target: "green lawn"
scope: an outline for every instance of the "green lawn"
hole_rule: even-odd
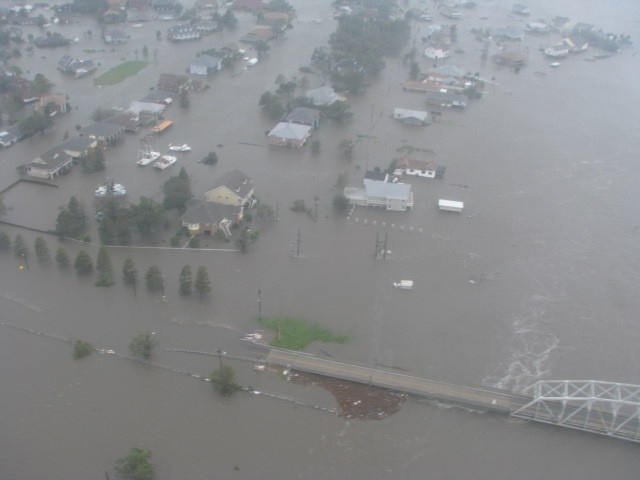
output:
[[[292,350],[302,350],[311,343],[315,341],[337,343],[346,343],[351,339],[344,335],[337,335],[315,323],[309,323],[303,320],[299,319],[284,317],[270,317],[257,320],[263,326],[279,333],[270,345],[276,347]]]
[[[149,62],[134,60],[123,63],[113,68],[94,80],[94,85],[113,85],[119,83],[127,78],[136,74],[148,65]]]

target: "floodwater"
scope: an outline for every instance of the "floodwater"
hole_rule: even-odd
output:
[[[85,340],[126,355],[129,340],[140,332],[155,331],[160,344],[153,360],[169,369],[152,368],[115,356],[97,354],[74,362],[69,344],[21,330],[0,326],[0,479],[100,478],[134,445],[152,450],[158,479],[293,478],[566,479],[637,478],[640,461],[634,444],[413,399],[396,414],[379,421],[346,420],[329,413],[279,399],[241,393],[226,400],[212,393],[210,384],[170,369],[206,376],[217,364],[217,358],[170,351],[175,348],[253,356],[237,339],[256,328],[257,288],[262,288],[264,314],[299,316],[352,336],[353,343],[309,347],[309,353],[327,352],[341,360],[406,369],[416,375],[522,391],[539,379],[594,379],[638,384],[640,233],[637,149],[639,94],[634,82],[639,70],[633,47],[594,63],[575,56],[552,70],[536,49],[557,39],[527,36],[519,48],[529,48],[532,63],[518,74],[482,61],[469,32],[473,26],[523,23],[507,17],[511,2],[483,2],[457,26],[465,52],[448,60],[496,82],[463,112],[447,111],[431,127],[407,128],[390,119],[393,107],[422,108],[420,96],[401,91],[409,67],[394,58],[364,96],[349,99],[356,116],[348,126],[323,125],[313,136],[321,141],[321,153],[266,148],[264,133],[273,124],[258,113],[258,98],[281,73],[291,78],[335,28],[327,1],[292,1],[299,14],[295,26],[254,69],[223,72],[210,80],[211,90],[193,97],[188,111],[173,105],[166,114],[176,125],[153,145],[188,142],[195,150],[179,157],[199,195],[222,173],[238,167],[254,179],[258,197],[278,208],[279,222],[266,228],[248,253],[124,248],[111,250],[115,270],[131,255],[141,272],[157,264],[165,275],[167,302],[139,287],[137,299],[124,284],[101,290],[90,281],[31,260],[27,272],[10,253],[0,256],[0,322],[60,337]],[[237,32],[217,34],[196,44],[172,45],[154,40],[161,23],[128,28],[135,40],[113,52],[86,53],[82,50],[105,50],[94,26],[92,39],[81,35],[88,25],[54,28],[76,33],[81,39],[65,53],[94,58],[105,70],[149,46],[151,65],[133,79],[99,90],[88,79],[65,79],[54,68],[63,50],[39,51],[19,61],[24,72],[42,72],[71,97],[74,113],[58,120],[55,131],[0,151],[3,187],[17,178],[15,168],[59,142],[98,107],[122,106],[145,95],[161,72],[180,73],[194,52],[233,42],[253,24],[250,15],[243,15]],[[86,177],[78,169],[58,180],[59,189],[22,184],[5,194],[8,220],[39,228],[53,228],[57,209],[76,194],[91,212],[94,188],[109,177],[125,185],[133,202],[143,195],[160,199],[161,184],[171,173],[135,167],[141,134],[107,152],[107,171]],[[386,167],[404,145],[429,149],[423,156],[447,167],[443,181],[414,180],[415,209],[408,214],[356,209],[349,219],[331,216],[331,202],[338,173],[348,173],[350,185],[358,185],[366,168]],[[532,19],[564,15],[639,39],[640,8],[634,2],[562,1],[533,9]],[[336,401],[322,388],[293,386],[272,374],[255,373],[249,363],[233,362],[242,384],[332,409]],[[207,301],[177,296],[178,273],[184,264],[208,266],[214,292]],[[310,207],[318,194],[318,222],[289,210],[294,200],[303,198]],[[435,207],[438,197],[466,202],[463,214],[441,214]],[[377,233],[388,236],[389,255],[385,260],[372,257]],[[335,147],[345,138],[357,140],[353,160],[344,160]],[[392,281],[413,278],[414,291],[394,291]],[[212,168],[197,161],[214,149],[221,160]],[[12,236],[21,232],[32,244],[35,233],[2,227]],[[300,259],[290,257],[301,231]],[[328,80],[309,74],[310,88]],[[67,241],[64,245],[73,256],[80,247]],[[413,25],[412,38],[419,38],[420,25]],[[51,236],[47,242],[53,251],[59,242]],[[86,246],[95,257],[98,246]]]

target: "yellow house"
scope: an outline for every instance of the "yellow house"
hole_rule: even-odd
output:
[[[253,180],[237,169],[226,173],[215,182],[213,188],[204,194],[207,202],[212,202],[225,205],[242,206],[248,205],[251,208],[255,202],[254,189]]]

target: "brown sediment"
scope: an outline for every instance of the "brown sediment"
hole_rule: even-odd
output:
[[[346,418],[367,420],[372,419],[382,419],[399,411],[407,396],[406,394],[363,384],[314,374],[293,371],[289,375],[290,382],[300,385],[318,385],[332,393],[339,405],[339,415]]]

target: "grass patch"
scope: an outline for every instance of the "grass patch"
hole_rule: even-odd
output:
[[[121,82],[127,78],[136,74],[148,65],[149,62],[134,60],[123,63],[113,68],[94,80],[94,85],[99,85],[103,86],[108,85],[113,85]]]
[[[344,335],[337,335],[315,323],[309,323],[301,319],[285,317],[268,317],[259,319],[258,322],[263,326],[279,333],[270,345],[275,347],[292,350],[302,350],[310,344],[316,341],[330,343],[346,343],[351,339]]]

